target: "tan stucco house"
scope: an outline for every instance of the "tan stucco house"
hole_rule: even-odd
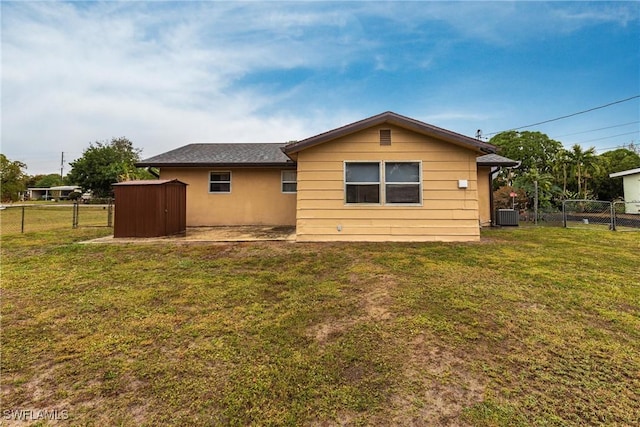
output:
[[[187,184],[187,226],[246,225],[295,225],[297,241],[474,241],[480,238],[480,226],[491,225],[491,174],[496,168],[515,166],[516,162],[497,155],[495,146],[391,112],[386,112],[291,144],[190,144],[140,162],[137,166],[160,168],[160,179],[177,179]]]

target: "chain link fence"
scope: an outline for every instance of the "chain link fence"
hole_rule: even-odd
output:
[[[640,202],[612,202],[593,200],[565,200],[563,204],[562,214],[564,227],[569,228],[603,228],[616,231],[640,231]]]
[[[521,210],[519,214],[519,219],[521,223],[525,224],[525,223],[548,226],[564,226],[563,217],[563,212],[557,208],[550,208],[546,209],[540,208],[537,212],[532,210]]]
[[[617,231],[640,231],[640,201],[624,202],[626,201],[618,201],[612,203],[613,223],[613,228]]]
[[[83,204],[28,204],[3,206],[0,210],[0,234],[5,235],[84,227],[113,227],[114,204],[99,205]]]
[[[566,228],[600,228],[613,229],[613,220],[611,210],[611,202],[592,200],[580,199],[582,200],[565,200],[563,203],[563,223]]]

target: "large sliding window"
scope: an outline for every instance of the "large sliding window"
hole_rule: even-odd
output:
[[[347,204],[380,204],[391,205],[395,204],[418,205],[422,204],[421,177],[421,167],[420,162],[412,161],[390,161],[388,162],[345,162],[345,200]]]

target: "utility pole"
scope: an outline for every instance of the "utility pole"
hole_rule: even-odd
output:
[[[62,152],[61,155],[60,173],[61,180],[62,178],[63,180],[63,176],[64,160],[64,152]]]

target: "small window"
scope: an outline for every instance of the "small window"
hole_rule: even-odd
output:
[[[221,172],[216,171],[210,172],[209,189],[210,193],[231,193],[231,172]]]
[[[379,131],[380,141],[380,145],[386,146],[391,145],[391,129],[380,129]]]
[[[346,203],[361,203],[376,204],[380,203],[380,166],[378,162],[350,162],[345,164]]]
[[[417,204],[421,203],[420,179],[420,164],[417,162],[385,162],[385,203],[390,204]]]
[[[281,182],[282,182],[281,188],[283,193],[297,193],[297,171],[293,170],[294,171],[288,170],[286,171],[282,171],[282,178]]]

